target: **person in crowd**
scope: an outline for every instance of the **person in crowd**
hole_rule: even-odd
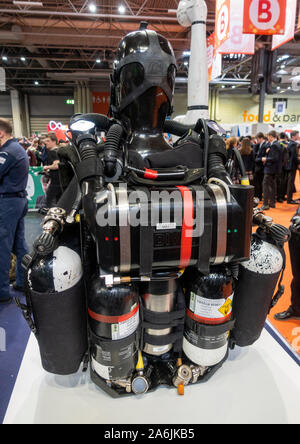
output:
[[[283,172],[284,154],[285,153],[283,145],[281,142],[281,138],[280,137],[285,133],[281,134],[277,138],[279,150],[278,163],[278,165],[276,177],[276,195],[275,197],[278,203],[283,203],[283,199],[281,198],[282,190],[282,176]]]
[[[228,156],[228,158],[231,158],[231,160],[234,156],[233,151],[233,149],[238,147],[238,139],[235,137],[231,137],[227,139],[225,143],[226,144],[226,148]]]
[[[37,166],[37,162],[35,152],[36,151],[31,148],[31,145],[29,145],[29,147],[27,143],[27,148],[23,145],[25,149],[29,159],[29,163],[30,167],[33,167]]]
[[[300,205],[296,214],[292,220],[292,224],[291,231],[292,234],[289,243],[289,247],[292,269],[293,275],[293,279],[291,285],[291,304],[287,310],[276,314],[274,318],[279,321],[284,321],[292,319],[300,320],[300,275],[299,271],[300,253]]]
[[[44,138],[40,136],[38,144],[39,157],[41,161],[41,165],[44,166],[47,164],[47,150],[46,146],[44,142]]]
[[[227,154],[228,158],[226,167],[229,173],[233,180],[235,179],[237,175],[237,171],[235,159],[234,150],[238,148],[238,139],[235,137],[231,137],[226,140],[226,146]]]
[[[39,210],[45,208],[47,208],[47,194],[50,183],[50,181],[49,176],[45,175],[42,175],[41,178],[41,183],[44,194],[40,196],[37,196],[35,208]]]
[[[286,169],[288,173],[287,188],[287,204],[296,204],[300,205],[298,201],[293,200],[293,195],[295,188],[295,179],[299,164],[298,155],[298,150],[299,132],[294,130],[291,134],[291,139],[288,145],[288,150],[289,158],[288,163]]]
[[[287,146],[288,148],[288,137],[286,133],[282,132],[279,137],[279,143],[281,147],[281,157],[282,155],[281,161],[282,159],[281,172],[277,178],[277,200],[280,204],[284,202],[287,190],[287,180],[288,174],[286,170],[286,168],[288,164],[288,156],[289,158]]]
[[[30,147],[30,150],[34,153],[36,160],[36,166],[41,166],[42,162],[41,156],[41,152],[42,148],[39,145],[39,138],[34,138]]]
[[[56,134],[54,132],[50,132],[45,139],[44,142],[47,149],[47,164],[43,167],[44,171],[48,174],[50,179],[50,183],[47,191],[46,202],[46,207],[51,208],[55,206],[61,196],[62,192],[59,175],[59,160],[57,152],[57,148],[58,142]]]
[[[262,159],[266,156],[266,152],[268,145],[266,141],[263,133],[259,132],[256,136],[256,144],[253,149],[255,158],[254,177],[255,197],[262,201],[263,191],[264,169],[264,165]]]
[[[255,159],[253,151],[251,146],[251,142],[248,136],[242,141],[240,151],[244,164],[246,171],[246,173],[249,179],[251,186],[253,183],[253,175],[255,164]]]
[[[24,220],[28,209],[26,188],[28,180],[29,170],[29,159],[24,149],[12,135],[13,131],[10,123],[8,120],[0,118],[0,304],[6,304],[11,302],[9,276],[11,260],[11,253],[15,254],[17,258],[16,282],[12,286],[17,290],[22,291],[24,286],[24,274],[21,262],[24,255],[28,253],[28,250],[25,239],[25,233]]]
[[[250,142],[251,148],[253,148],[252,143],[252,136],[251,135],[247,135],[246,137],[245,135],[245,139],[249,140]]]
[[[267,135],[270,146],[266,150],[266,155],[262,158],[262,162],[264,165],[264,174],[263,187],[264,203],[260,210],[267,211],[271,208],[275,208],[276,198],[276,177],[280,168],[281,148],[277,138],[277,134],[276,131],[272,130]]]

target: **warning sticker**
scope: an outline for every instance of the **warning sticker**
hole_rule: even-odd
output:
[[[101,377],[106,380],[110,379],[110,372],[112,367],[102,365],[93,358],[92,359],[92,365],[95,372]]]
[[[232,309],[232,297],[229,297],[224,304],[219,310],[221,314],[225,317],[226,317],[231,313]]]
[[[112,336],[112,340],[117,340],[125,338],[129,336],[134,333],[137,329],[139,324],[139,307],[135,305],[132,310],[133,311],[133,315],[128,319],[116,324],[112,324],[111,327]]]
[[[232,305],[233,295],[226,299],[208,299],[197,295],[191,292],[190,305],[190,309],[195,315],[200,317],[204,319],[221,319],[230,315],[232,310]]]

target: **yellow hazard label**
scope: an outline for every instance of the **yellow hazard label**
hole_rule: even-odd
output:
[[[221,308],[220,306],[219,312],[223,314],[225,318],[231,311],[232,303],[232,302],[230,298],[229,297]]]

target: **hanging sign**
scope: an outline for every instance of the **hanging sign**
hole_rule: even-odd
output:
[[[110,93],[108,92],[94,92],[92,93],[93,97],[93,112],[96,113],[100,114],[107,115],[109,109],[110,101]]]
[[[214,79],[220,77],[222,73],[222,56],[218,51],[215,46],[215,33],[213,33],[208,37],[207,42],[207,49],[208,71],[208,78],[209,82]]]
[[[286,11],[286,0],[244,0],[244,10],[243,33],[246,34],[271,35],[283,35],[285,31]]]
[[[215,33],[213,33],[208,37],[207,42],[207,51],[208,71],[208,80],[211,81],[212,79],[213,62],[214,58],[215,50]]]
[[[49,122],[47,128],[47,133],[51,132],[55,132],[58,141],[61,140],[67,141],[67,138],[65,133],[68,129],[68,127],[60,122],[57,122],[53,120]]]
[[[229,38],[223,43],[219,49],[219,52],[223,54],[249,54],[251,55],[255,53],[255,35],[243,34],[243,4],[241,4],[241,0],[231,0],[230,5],[230,23]]]
[[[283,102],[276,102],[276,106],[275,107],[276,109],[275,114],[280,115],[280,114],[283,115],[286,113],[286,102],[282,101]]]
[[[229,38],[230,24],[230,0],[216,0],[216,11],[215,34],[215,46],[216,50]]]
[[[222,55],[216,51],[213,59],[212,74],[212,80],[213,80],[221,76],[222,74]]]
[[[282,35],[274,35],[272,41],[272,50],[274,50],[283,45],[294,38],[295,32],[295,28],[297,8],[297,0],[287,0],[286,16],[286,20],[285,33]]]

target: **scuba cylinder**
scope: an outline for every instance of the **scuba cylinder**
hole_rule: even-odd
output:
[[[231,344],[242,347],[251,345],[259,339],[265,323],[267,316],[271,309],[277,302],[284,292],[284,288],[281,284],[285,267],[285,253],[283,247],[284,242],[288,241],[289,237],[289,230],[279,225],[273,224],[272,219],[264,216],[260,213],[254,215],[254,221],[260,225],[256,233],[252,236],[250,260],[240,264],[239,278],[237,283],[235,299],[233,305],[233,315],[235,319],[235,327],[232,332]],[[273,297],[280,276],[279,288],[274,298]]]
[[[50,373],[65,375],[76,373],[88,349],[87,338],[86,306],[81,259],[77,252],[65,246],[61,246],[48,256],[34,260],[29,270],[26,285],[30,290],[26,292],[29,314],[34,316],[31,328],[36,335],[39,345],[43,368]],[[24,316],[29,322],[29,317]],[[25,306],[23,311],[25,316]]]
[[[43,368],[50,373],[62,375],[69,375],[77,372],[87,353],[88,348],[86,303],[82,264],[78,239],[79,232],[77,224],[71,225],[66,224],[66,211],[61,208],[50,208],[43,223],[43,232],[34,243],[32,252],[24,257],[22,263],[26,270],[25,283],[26,305],[21,303],[16,297],[15,301],[21,310],[28,324],[38,341]]]
[[[232,304],[234,293],[234,283],[232,277],[225,272],[227,271],[220,269],[210,273],[207,277],[195,272],[186,297],[187,306],[185,327],[183,345],[183,350],[185,354],[192,362],[201,366],[213,366],[221,362],[226,356],[228,349],[228,342],[229,332],[234,324],[231,320],[232,310]]]
[[[137,331],[139,324],[139,299],[137,290],[134,286],[126,285],[121,285],[113,287],[106,287],[101,279],[96,278],[92,283],[88,293],[88,308],[90,335],[91,351],[91,361],[92,369],[97,375],[106,380],[115,382],[126,379],[131,376],[136,367],[138,347],[137,338]]]

